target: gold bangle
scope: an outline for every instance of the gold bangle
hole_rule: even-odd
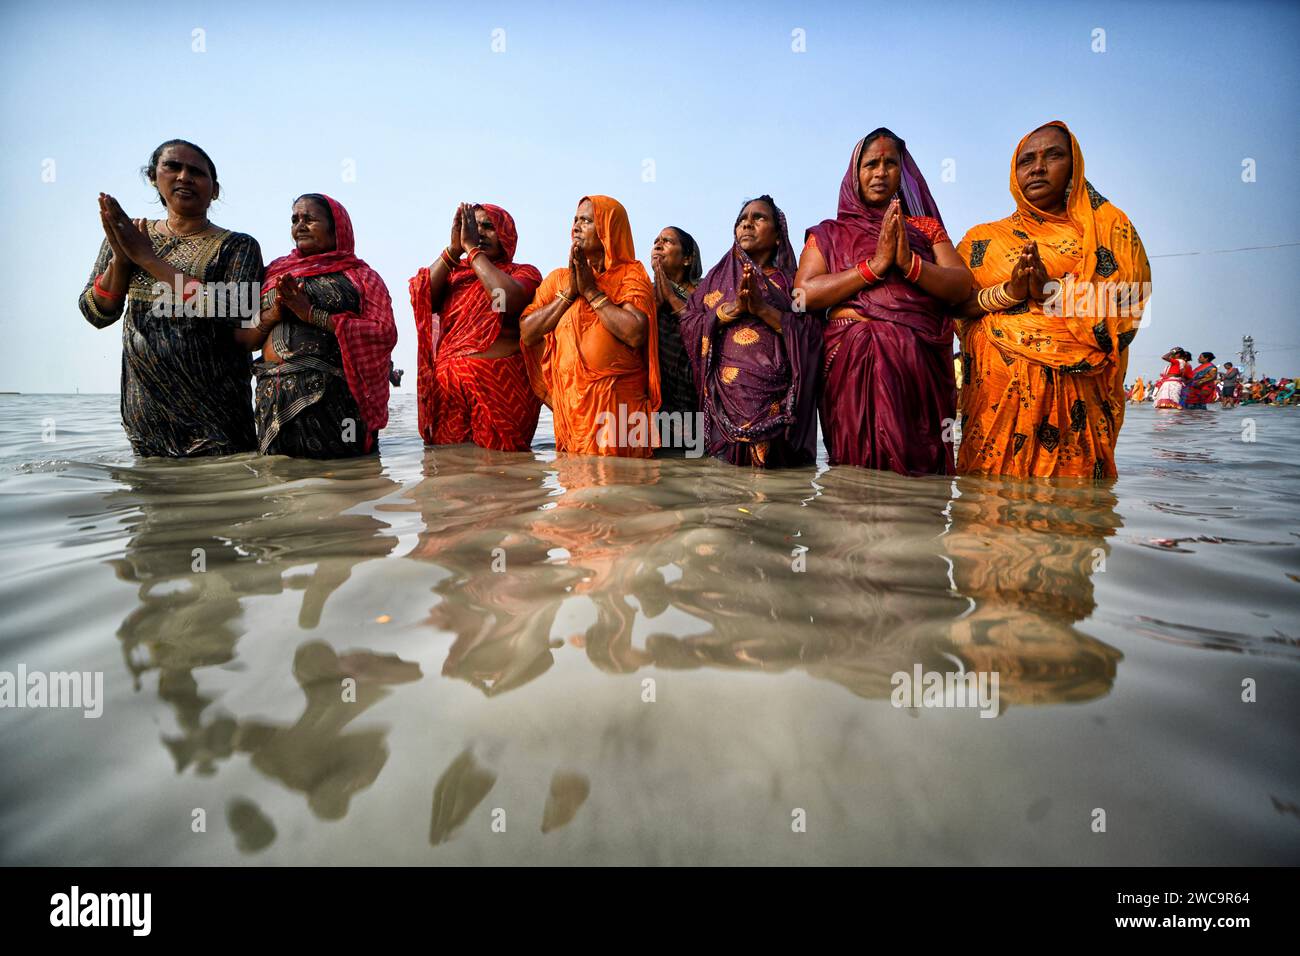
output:
[[[562,291],[557,291],[557,297],[570,304],[573,302],[573,299],[568,296]]]
[[[588,303],[593,310],[598,309],[609,302],[608,296],[602,292],[595,297],[594,299],[588,300]]]

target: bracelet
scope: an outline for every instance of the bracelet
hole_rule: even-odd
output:
[[[557,297],[570,304],[574,301],[571,297],[567,296],[562,290],[557,290]]]
[[[906,275],[907,281],[914,283],[918,280],[921,273],[923,260],[914,252],[912,254],[912,263]]]
[[[101,276],[95,276],[93,283],[93,291],[105,300],[114,305],[120,302],[125,298],[125,294],[115,294],[104,289],[100,282]]]
[[[1025,300],[1013,297],[1006,289],[1006,282],[981,289],[976,296],[977,303],[982,310],[987,313],[1000,312],[1019,304]]]
[[[457,266],[457,261],[450,256],[448,249],[444,248],[440,254],[440,257],[449,270],[454,270]]]
[[[609,302],[609,298],[605,293],[601,292],[595,298],[588,300],[588,303],[593,310],[597,310]]]
[[[474,247],[468,254],[467,259],[468,263],[472,266],[476,255],[483,254],[483,250],[478,247]]]
[[[868,285],[876,283],[880,281],[880,277],[876,275],[870,266],[869,261],[865,259],[856,264],[856,269]]]

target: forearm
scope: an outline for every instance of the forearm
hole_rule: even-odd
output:
[[[799,286],[804,292],[805,308],[810,311],[829,308],[853,298],[868,285],[867,281],[855,267],[835,274],[823,274],[806,278]]]
[[[428,268],[430,289],[431,306],[434,312],[438,311],[448,286],[450,275],[452,270],[446,260],[451,254],[449,250],[444,250],[442,254],[435,258]]]
[[[971,282],[969,270],[959,267],[947,267],[922,260],[920,275],[915,281],[916,285],[929,294],[945,302],[952,304],[964,302],[971,293]]]
[[[540,344],[545,335],[551,332],[557,325],[570,303],[564,299],[557,296],[554,300],[520,319],[520,336],[522,345],[528,347]]]
[[[518,315],[529,302],[529,295],[521,285],[491,262],[486,254],[478,254],[471,261],[471,266],[488,294],[495,308],[498,301],[503,301],[504,307],[503,312],[508,315]]]
[[[645,319],[614,303],[606,297],[599,307],[593,306],[603,326],[617,339],[632,348],[638,348],[646,341],[647,333]]]

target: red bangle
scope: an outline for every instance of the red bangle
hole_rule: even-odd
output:
[[[457,263],[449,255],[447,249],[444,249],[440,254],[442,260],[449,270],[453,270],[457,267]]]
[[[123,294],[115,294],[108,291],[101,285],[100,281],[103,276],[96,276],[93,282],[93,291],[102,298],[113,303],[119,302],[126,296]]]
[[[907,281],[915,283],[919,277],[921,272],[923,260],[913,251],[913,260],[906,276]]]
[[[474,247],[467,255],[467,261],[471,266],[476,255],[484,253],[482,249],[478,247]]]
[[[879,277],[874,273],[869,264],[868,260],[863,260],[856,265],[856,269],[868,284],[873,284],[880,281]]]

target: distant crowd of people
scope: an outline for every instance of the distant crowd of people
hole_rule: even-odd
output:
[[[1128,401],[1138,403],[1152,401],[1155,408],[1206,409],[1210,404],[1219,403],[1225,408],[1255,404],[1292,405],[1300,404],[1300,397],[1296,391],[1296,380],[1289,378],[1273,379],[1266,377],[1249,381],[1243,380],[1240,369],[1225,361],[1221,369],[1214,364],[1215,356],[1210,352],[1200,353],[1193,367],[1191,353],[1177,346],[1163,355],[1161,360],[1169,363],[1160,377],[1150,386],[1140,376],[1126,389]]]

